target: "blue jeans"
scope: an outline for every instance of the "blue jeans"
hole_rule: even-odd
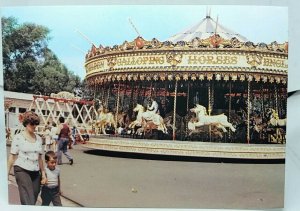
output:
[[[58,145],[57,160],[58,164],[62,164],[62,153],[66,156],[69,161],[73,159],[69,152],[68,151],[68,146],[69,138],[59,138],[58,141]]]

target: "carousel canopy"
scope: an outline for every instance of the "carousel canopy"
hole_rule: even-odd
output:
[[[249,40],[245,37],[223,26],[217,21],[213,20],[210,16],[211,15],[207,15],[204,19],[195,25],[181,32],[174,35],[167,39],[169,41],[176,43],[179,41],[184,41],[189,42],[193,40],[193,39],[197,37],[201,39],[206,39],[215,34],[215,33],[220,35],[223,39],[227,39],[229,40],[235,37],[241,42],[245,42]]]

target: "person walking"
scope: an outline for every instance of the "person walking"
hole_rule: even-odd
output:
[[[52,125],[52,127],[50,132],[53,144],[53,151],[56,152],[57,152],[57,147],[58,137],[57,132],[58,128],[55,122],[53,122]]]
[[[75,126],[73,126],[72,129],[72,144],[74,145],[78,144],[76,142],[76,138],[77,130]]]
[[[65,118],[61,116],[62,117],[59,117],[59,124],[57,132],[58,136],[58,146],[57,159],[58,165],[61,165],[62,163],[62,153],[66,156],[69,161],[69,164],[72,165],[73,163],[73,158],[69,152],[68,149],[68,145],[71,131],[67,123],[65,123]]]
[[[23,114],[21,119],[22,123],[25,128],[24,131],[20,132],[19,134],[15,135],[12,141],[10,152],[8,159],[8,163],[7,167],[8,179],[12,167],[14,167],[14,174],[18,187],[21,205],[35,205],[40,191],[40,183],[44,184],[46,180],[42,156],[43,152],[42,141],[41,137],[35,134],[36,127],[40,122],[39,116],[35,113],[31,111],[28,111]]]
[[[61,191],[60,174],[60,170],[57,166],[56,168],[57,161],[57,157],[54,151],[49,151],[45,153],[45,158],[46,166],[45,170],[46,176],[47,179],[45,184],[42,186],[41,195],[42,202],[42,206],[49,206],[52,201],[53,206],[62,206],[61,199],[60,200]]]
[[[44,133],[45,143],[44,151],[46,152],[50,150],[51,150],[53,142],[52,141],[51,133],[50,130],[50,126],[48,125],[46,125],[44,129]]]

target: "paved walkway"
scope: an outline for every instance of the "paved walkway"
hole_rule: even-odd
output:
[[[10,175],[10,181],[8,187],[9,200],[9,204],[19,205],[21,204],[20,201],[18,189],[14,176]],[[69,200],[62,196],[61,198],[62,204],[65,207],[76,207],[80,206],[78,204],[73,202],[74,201]],[[42,201],[39,195],[37,202],[37,205],[41,205]],[[53,204],[49,205],[52,206],[52,205]]]
[[[71,167],[65,157],[63,157],[64,164],[60,166],[63,196],[76,202],[81,205],[86,207],[135,208],[192,208],[267,209],[283,207],[284,197],[284,164],[264,164],[242,163],[217,163],[198,160],[179,161],[168,158],[160,160],[155,157],[151,157],[151,159],[144,159],[140,156],[131,157],[124,154],[109,153],[101,151],[92,150],[88,150],[77,144],[70,152],[74,157],[74,163]],[[75,206],[73,205],[64,203],[64,206]],[[10,188],[10,195],[14,190]]]

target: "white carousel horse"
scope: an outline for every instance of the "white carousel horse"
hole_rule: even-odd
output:
[[[108,125],[112,127],[116,128],[116,124],[114,119],[114,115],[110,112],[107,112],[101,104],[100,107],[97,112],[98,113],[96,119],[96,126],[101,130],[103,134],[106,134],[105,127]]]
[[[134,112],[138,112],[136,120],[134,120],[134,121],[130,123],[128,127],[130,128],[141,127],[142,125],[142,115],[145,111],[144,107],[142,105],[138,104],[137,104],[135,108],[133,110]]]
[[[222,132],[227,132],[226,128],[224,127],[228,127],[232,130],[231,131],[235,132],[236,130],[232,125],[232,124],[228,122],[228,119],[226,115],[225,114],[215,115],[211,116],[207,115],[206,109],[204,106],[197,104],[196,103],[196,107],[189,110],[196,114],[198,121],[193,123],[194,122],[191,122],[190,127],[192,127],[191,124],[194,124],[194,127],[198,127],[206,125],[216,125],[217,128],[220,128],[224,131]]]
[[[196,120],[197,119],[193,118],[188,122],[188,127],[189,131],[188,136],[190,136],[194,134],[205,133],[205,132],[209,132],[209,128],[205,128],[203,127],[204,125],[200,127],[195,127]],[[222,139],[223,137],[223,135],[221,131],[219,131],[217,126],[215,125],[211,125],[214,127],[211,127],[210,131],[212,135],[219,137]]]
[[[145,111],[145,109],[142,105],[138,104],[137,105],[133,110],[134,112],[138,112],[136,120],[132,122],[129,126],[129,128],[133,128],[137,126],[140,126],[145,127],[144,124],[145,121],[146,123],[151,121],[152,122],[157,126],[157,129],[162,131],[165,133],[167,133],[167,129],[161,116],[157,114],[152,111]]]
[[[275,126],[279,126],[283,127],[286,126],[286,120],[287,122],[286,118],[284,119],[279,119],[278,113],[273,109],[270,110],[272,110],[272,114],[271,114],[269,122],[271,125],[277,127]]]

